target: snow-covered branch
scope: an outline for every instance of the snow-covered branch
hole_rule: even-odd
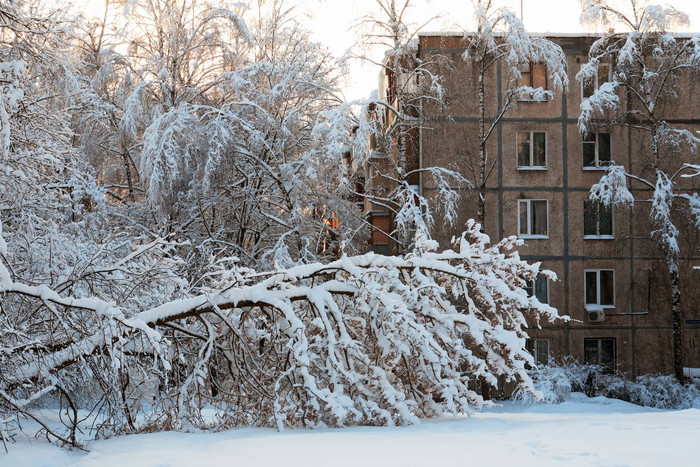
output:
[[[497,387],[499,376],[516,383],[525,390],[533,391],[524,366],[534,361],[524,348],[528,323],[558,319],[556,311],[524,292],[525,281],[540,273],[553,274],[521,260],[516,252],[508,252],[522,242],[512,237],[492,246],[473,222],[456,244],[456,249],[435,253],[433,242],[421,242],[415,253],[402,257],[387,257],[370,254],[343,258],[327,264],[309,264],[262,275],[246,270],[228,272],[228,283],[139,312],[95,298],[64,297],[44,286],[30,286],[12,281],[4,265],[0,271],[4,310],[19,303],[33,303],[37,310],[33,319],[53,323],[58,329],[53,334],[4,333],[0,341],[0,390],[15,400],[46,392],[46,381],[60,381],[61,387],[86,404],[103,403],[106,398],[115,408],[102,423],[123,427],[148,402],[173,416],[177,427],[190,423],[203,426],[200,410],[206,405],[216,407],[226,416],[219,425],[250,424],[282,426],[415,423],[420,418],[467,412],[486,403],[471,385],[482,381]],[[80,316],[83,327],[61,328],[65,319],[76,323],[74,316]],[[145,413],[145,423],[154,423],[161,414]],[[93,388],[85,395],[78,390],[81,386]]]

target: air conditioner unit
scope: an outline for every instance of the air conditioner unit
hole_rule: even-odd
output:
[[[590,310],[591,309],[587,310],[588,321],[593,323],[600,322],[604,322],[605,318],[605,314],[604,310],[600,309],[596,309]]]

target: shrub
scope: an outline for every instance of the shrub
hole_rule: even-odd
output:
[[[582,392],[590,397],[600,395],[607,397],[627,401],[642,406],[669,409],[700,408],[700,379],[695,379],[685,385],[680,384],[672,375],[645,375],[629,381],[622,373],[607,373],[605,369],[596,365],[583,364],[573,361],[566,361],[560,364],[543,366],[530,371],[534,386],[541,396],[541,401],[547,403],[560,403],[568,400],[571,392]],[[518,400],[533,401],[537,398],[523,392],[517,392],[514,397]]]

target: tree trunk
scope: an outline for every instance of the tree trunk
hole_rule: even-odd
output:
[[[671,301],[672,313],[673,335],[673,358],[674,372],[675,376],[680,383],[684,382],[683,368],[682,333],[680,308],[681,292],[679,282],[679,273],[675,259],[667,254],[667,264],[669,269],[671,284]]]
[[[128,152],[126,150],[122,153],[124,161],[124,166],[126,178],[128,190],[128,197],[129,201],[133,202],[135,201],[134,192],[133,179],[131,171],[130,160]]]
[[[486,141],[484,140],[485,128],[484,80],[485,71],[482,63],[482,68],[479,75],[478,82],[479,114],[479,170],[478,174],[479,180],[477,181],[478,189],[478,202],[477,221],[481,226],[480,230],[483,232],[485,229],[485,206],[486,184],[486,149],[485,147]]]

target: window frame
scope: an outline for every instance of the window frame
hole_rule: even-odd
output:
[[[537,285],[537,280],[544,280],[546,287],[546,301],[542,302],[540,299],[540,303],[550,305],[550,295],[549,278],[542,274],[538,274],[535,279],[525,280],[526,284],[525,289],[529,297],[536,297]],[[529,288],[533,289],[532,290],[532,294],[530,294]]]
[[[369,222],[371,226],[370,236],[368,250],[377,254],[386,256],[390,256],[390,236],[389,229],[391,229],[391,218],[384,212],[382,211],[370,216]]]
[[[587,171],[602,171],[607,170],[607,168],[613,164],[613,142],[612,133],[603,131],[597,132],[588,133],[588,135],[595,135],[594,150],[594,165],[591,166],[582,164],[582,170]],[[609,146],[610,160],[602,164],[600,160],[600,139],[598,135],[605,134],[609,135],[610,147]],[[582,139],[582,162],[583,163],[584,147],[585,144],[591,144],[591,142]],[[587,136],[582,134],[582,138],[585,138]]]
[[[525,86],[530,88],[537,89],[533,84],[534,78],[533,70],[535,65],[540,65],[544,67],[544,73],[545,87],[541,88],[545,91],[549,91],[549,75],[546,63],[538,62],[528,62],[527,66],[527,70],[524,70],[525,66],[518,67],[518,70],[521,74],[521,78],[517,79],[516,82],[517,87],[521,87]],[[523,97],[518,97],[517,100],[524,102],[546,102],[549,100],[545,97],[543,98]],[[529,84],[521,84],[520,82],[523,78],[522,76],[523,72],[529,74]]]
[[[586,199],[584,202],[583,215],[584,213],[583,234],[584,240],[611,240],[615,239],[615,216],[613,206],[609,206],[610,211],[611,225],[611,234],[600,234],[600,208],[605,206],[599,202],[593,201]],[[589,234],[585,234],[585,222],[586,204],[587,202],[596,203],[598,208],[596,211],[596,231],[599,233],[595,235]]]
[[[518,238],[529,239],[549,239],[550,226],[549,225],[549,200],[545,199],[518,199],[517,226]],[[527,222],[528,232],[530,232],[532,228],[531,203],[535,201],[545,201],[546,205],[546,234],[535,234],[529,233],[525,234],[521,234],[521,203],[527,203]]]
[[[526,349],[533,357],[534,362],[537,367],[541,364],[539,361],[538,343],[546,343],[546,363],[542,363],[542,365],[548,365],[551,359],[551,351],[550,340],[545,338],[528,338],[526,341]]]
[[[596,307],[604,309],[614,309],[616,305],[616,298],[615,269],[599,268],[597,269],[585,269],[583,274],[584,290],[583,296],[584,302],[584,306],[586,310]],[[612,304],[601,304],[601,289],[600,285],[601,271],[608,271],[612,272]],[[587,295],[586,275],[590,272],[596,272],[596,303],[586,303]]]
[[[534,75],[533,70],[536,65],[540,65],[544,67],[544,73],[545,87],[541,88],[544,90],[549,90],[549,80],[548,71],[546,63],[542,62],[528,62],[527,66],[527,70],[524,70],[525,66],[519,66],[518,70],[521,74],[521,78],[515,83],[519,85],[518,87],[526,86],[535,89],[537,89],[533,84]],[[522,76],[523,72],[529,74],[529,84],[524,84],[520,85],[520,80],[524,79]]]
[[[604,368],[608,372],[614,372],[617,368],[617,347],[616,338],[612,337],[584,337],[584,362],[588,364],[593,363],[586,360],[586,345],[587,341],[597,341],[597,361],[592,364],[598,365]],[[602,350],[602,341],[611,341],[613,345],[613,360],[611,365],[607,365],[601,362]]]
[[[608,67],[608,73],[606,82],[611,82],[612,74],[612,66],[607,63],[603,63],[596,66],[594,81],[594,85],[593,94],[587,97],[584,96],[584,88],[585,82],[583,79],[580,84],[580,93],[581,101],[587,100],[598,90],[600,86],[599,75],[599,69],[600,65]]]
[[[516,170],[523,171],[544,171],[548,170],[548,132],[540,130],[517,130],[515,133],[515,148]],[[545,144],[544,150],[545,162],[545,166],[535,165],[519,165],[519,135],[525,133],[529,133],[530,158],[530,164],[534,163],[534,154],[533,150],[534,146],[534,134],[539,133],[544,134]]]

